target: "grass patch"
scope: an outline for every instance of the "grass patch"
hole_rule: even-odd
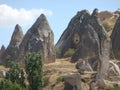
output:
[[[64,79],[60,76],[57,78],[57,82],[62,82],[63,80]]]
[[[120,90],[120,87],[116,87],[111,90]]]

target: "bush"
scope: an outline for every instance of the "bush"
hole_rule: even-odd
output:
[[[16,82],[18,83],[19,81],[20,68],[19,65],[13,62],[11,62],[10,65],[10,69],[6,74],[6,79],[7,79],[13,82],[13,83]]]
[[[65,52],[64,56],[65,58],[70,57],[75,53],[75,50],[70,48]]]
[[[56,55],[58,58],[61,53],[61,50],[59,48],[55,48]]]
[[[62,82],[63,80],[64,79],[60,76],[57,78],[57,82]]]
[[[106,31],[109,31],[110,29],[110,25],[106,22],[104,22],[103,25]]]
[[[10,81],[6,79],[5,79],[1,81],[0,82],[0,90],[26,90],[28,89],[23,88],[18,84],[17,83],[13,83]]]

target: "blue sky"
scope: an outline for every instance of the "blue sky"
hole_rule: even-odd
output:
[[[82,11],[80,10],[86,9],[90,12],[94,10],[94,8],[98,8],[100,12],[101,11],[107,10],[110,11],[114,11],[120,8],[120,0],[58,0],[50,0],[52,1],[44,0],[0,0],[0,45],[1,47],[3,43],[7,48],[8,43],[9,44],[11,37],[12,34],[14,30],[14,28],[16,24],[20,24],[22,27],[24,33],[24,35],[29,28],[30,28],[37,18],[41,13],[45,13],[46,16],[50,26],[54,33],[54,43],[56,43],[65,29],[66,29],[68,24],[71,19],[77,12],[78,11]]]

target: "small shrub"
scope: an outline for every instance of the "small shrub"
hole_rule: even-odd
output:
[[[69,48],[64,55],[65,58],[70,57],[75,53],[75,50],[70,48]]]
[[[61,54],[61,50],[59,48],[55,48],[56,55],[59,56]]]
[[[106,22],[104,22],[103,25],[106,31],[109,31],[110,29],[110,25]]]
[[[62,82],[63,80],[64,79],[60,76],[57,78],[57,82]]]
[[[46,86],[48,85],[49,81],[49,77],[44,77],[43,80],[43,85]]]

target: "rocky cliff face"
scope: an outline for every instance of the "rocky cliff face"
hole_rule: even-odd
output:
[[[19,46],[23,38],[23,34],[21,26],[17,24],[15,27],[13,34],[11,38],[11,40],[8,46],[2,56],[2,60],[4,60],[1,62],[6,63],[10,60],[12,61],[16,61],[16,60],[18,56]],[[9,60],[8,61],[8,59],[9,59]]]
[[[22,62],[20,63],[24,63],[24,57],[27,52],[37,52],[42,51],[43,53],[44,63],[48,63],[56,61],[55,60],[55,59],[54,42],[53,44],[54,40],[54,36],[52,31],[44,14],[41,14],[40,16],[28,31],[25,35],[22,42],[20,46],[19,55],[19,56],[18,60]]]
[[[99,20],[98,15],[98,11],[96,8],[90,16],[89,12],[86,10],[84,10],[77,13],[71,20],[68,26],[64,32],[63,33],[56,45],[56,48],[59,48],[61,52],[59,56],[62,57],[63,57],[65,53],[69,48],[73,48],[75,49],[75,53],[72,56],[72,57],[71,61],[74,62],[78,61],[78,60],[83,62],[84,61],[89,62],[93,70],[98,70],[100,76],[105,76],[105,73],[106,75],[109,64],[109,41],[107,40],[107,36],[104,28]]]
[[[120,60],[120,40],[119,42],[120,38],[120,15],[114,27],[113,31],[111,35],[111,39],[112,47],[113,55],[115,58]]]

